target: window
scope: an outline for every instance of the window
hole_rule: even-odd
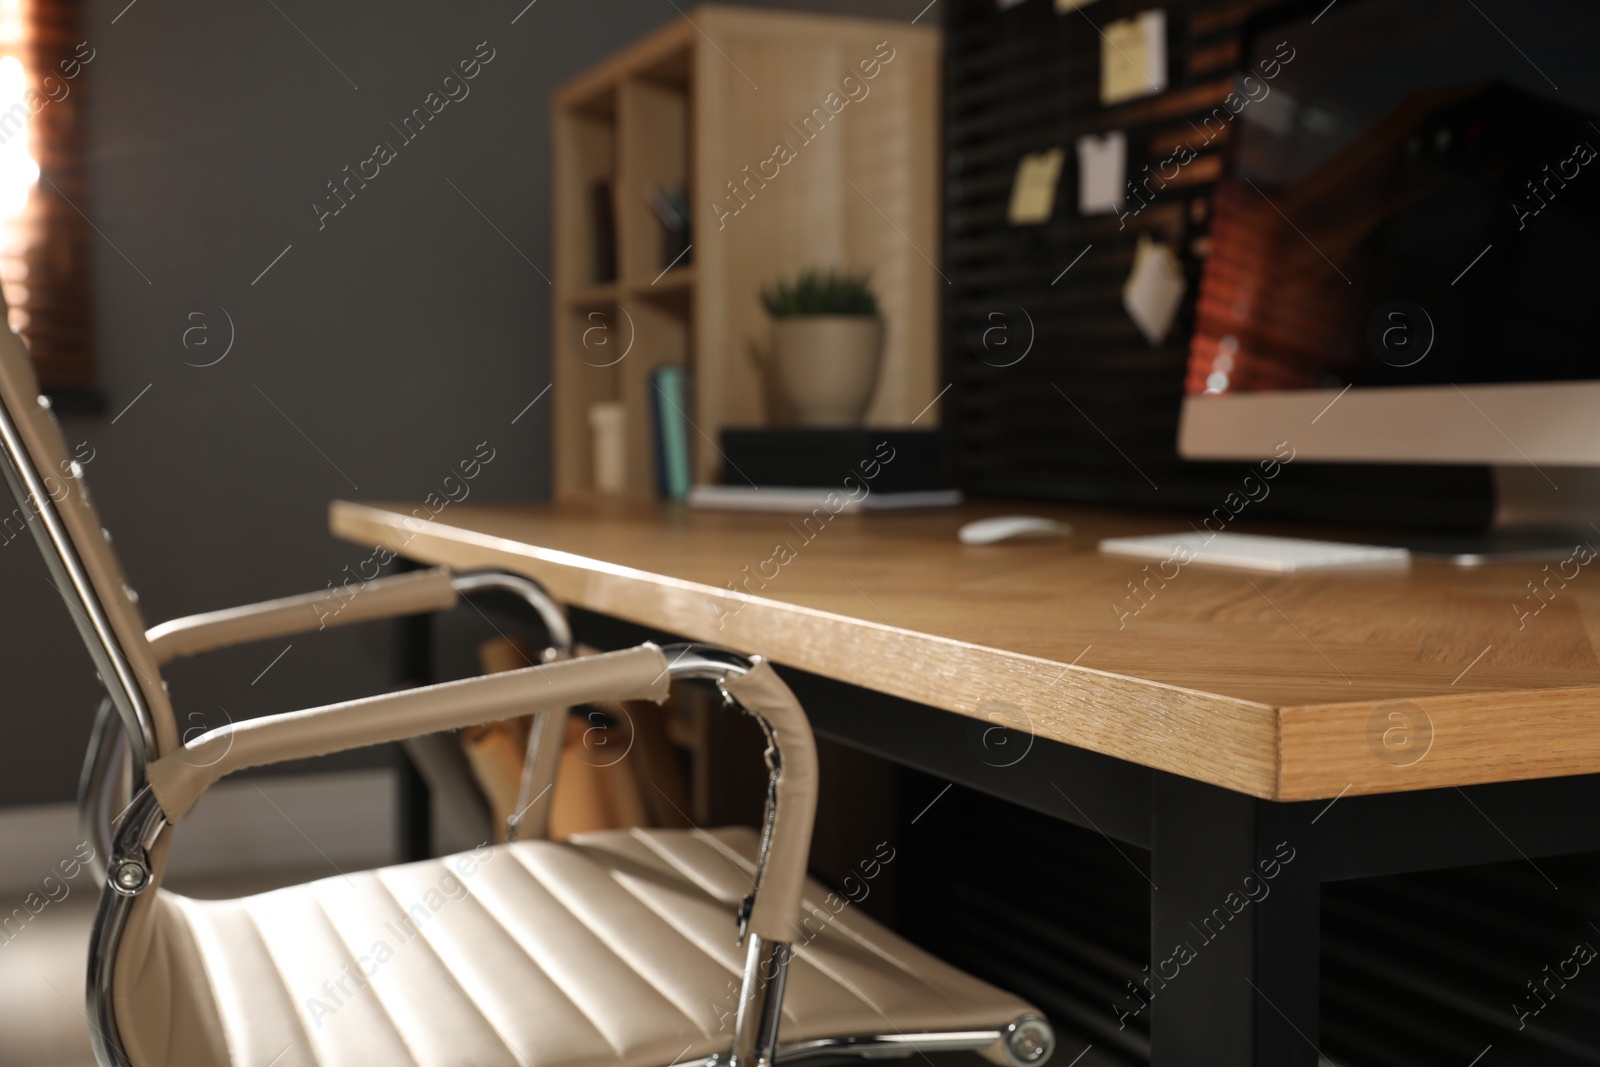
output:
[[[0,0],[0,282],[9,307],[9,322],[27,342],[44,389],[57,393],[89,390],[95,383],[88,254],[90,249],[83,125],[86,70],[95,53],[81,33],[82,17],[79,0]]]

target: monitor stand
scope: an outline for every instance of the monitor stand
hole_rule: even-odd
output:
[[[1469,566],[1511,562],[1540,562],[1571,557],[1581,545],[1591,552],[1600,551],[1600,467],[1498,466],[1492,468],[1496,501],[1494,516],[1487,531],[1476,535],[1416,535],[1394,542],[1410,549],[1415,556]]]

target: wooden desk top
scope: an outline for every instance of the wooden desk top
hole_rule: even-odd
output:
[[[425,526],[410,518],[411,507],[333,503],[330,522],[335,535],[366,545],[385,545],[418,562],[464,568],[495,566],[532,576],[569,604],[773,659],[818,674],[1262,797],[1291,800],[1600,772],[1600,566],[1508,564],[1469,570],[1418,561],[1409,570],[1277,577],[1197,566],[1166,567],[1164,582],[1138,561],[1098,554],[1101,537],[1181,530],[1181,521],[1038,505],[973,504],[959,509],[834,517],[803,529],[800,516],[709,512],[616,504],[512,505],[449,504]],[[1070,540],[971,547],[957,543],[956,528],[973,517],[1020,512],[1061,517],[1077,528]],[[1543,600],[1531,596],[1529,581],[1543,582]]]

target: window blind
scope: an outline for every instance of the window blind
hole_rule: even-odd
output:
[[[9,309],[10,325],[25,338],[45,390],[57,392],[87,390],[96,383],[90,292],[90,244],[84,122],[87,75],[96,51],[84,35],[80,0],[0,0],[0,278]]]

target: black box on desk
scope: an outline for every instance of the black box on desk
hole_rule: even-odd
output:
[[[723,429],[720,436],[724,461],[722,483],[728,485],[770,487],[837,488],[850,476],[870,478],[874,493],[917,493],[949,489],[955,485],[947,460],[947,439],[941,431],[892,428],[781,428],[773,429]]]

